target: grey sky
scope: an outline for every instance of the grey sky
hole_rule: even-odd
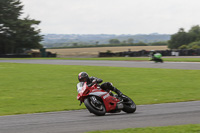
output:
[[[29,15],[31,18],[42,21],[39,27],[42,31],[42,33],[71,34],[147,34],[156,32],[161,33],[172,34],[177,32],[179,28],[183,27],[186,31],[190,29],[192,25],[200,25],[200,0],[20,0],[24,6],[24,16]]]

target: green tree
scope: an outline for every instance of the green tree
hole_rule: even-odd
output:
[[[191,42],[190,35],[189,34],[185,32],[183,28],[180,28],[178,32],[178,33],[172,35],[170,40],[168,42],[168,47],[171,49],[176,49],[180,47],[181,45],[185,45]]]
[[[179,49],[187,49],[187,45],[183,45],[178,48]]]
[[[180,28],[178,32],[178,33],[172,35],[170,40],[168,42],[168,46],[170,49],[185,48],[186,48],[185,46],[188,48],[190,49],[191,48],[198,48],[199,45],[197,44],[200,40],[200,29],[199,25],[196,25],[192,27],[191,28],[188,32],[185,32],[183,28]],[[180,46],[185,45],[182,47]],[[194,42],[196,43],[193,43]]]
[[[191,28],[188,33],[189,33],[192,38],[192,41],[200,41],[200,26],[198,25],[192,27]]]
[[[111,44],[120,44],[120,41],[117,39],[110,39],[109,42]]]
[[[148,44],[151,46],[164,46],[168,45],[168,42],[153,42]]]
[[[96,40],[95,45],[98,45],[99,43],[99,41],[97,41]]]
[[[130,44],[132,44],[134,41],[134,39],[132,38],[130,38],[126,41]]]
[[[188,49],[195,49],[200,48],[200,41],[195,41],[197,42],[193,42],[189,44],[188,43],[188,47],[187,45]]]
[[[78,45],[78,43],[73,43],[72,45],[75,47],[79,46]]]
[[[22,14],[23,4],[22,6],[20,0],[1,0],[0,3],[0,54],[15,53],[22,51],[23,49],[36,48],[40,48],[43,46],[39,43],[42,39],[42,37],[40,34],[39,36],[40,30],[35,27],[41,22],[33,19],[29,19],[29,17],[28,17],[21,19],[20,17]]]

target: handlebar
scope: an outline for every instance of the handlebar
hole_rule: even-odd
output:
[[[92,83],[87,85],[89,87],[94,86],[92,85],[97,84],[97,80],[93,80]]]
[[[90,87],[94,85],[95,84],[97,83],[92,83],[87,85],[89,87]]]

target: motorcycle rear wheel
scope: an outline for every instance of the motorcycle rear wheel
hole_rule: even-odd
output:
[[[124,95],[123,98],[124,96],[123,100],[124,99],[123,103],[124,107],[122,110],[127,113],[134,113],[136,110],[136,105],[132,99],[127,96]]]
[[[98,102],[98,106],[97,104],[92,101],[94,100],[91,100],[91,97],[89,97],[85,99],[84,102],[84,103],[86,107],[90,112],[91,113],[92,113],[98,116],[102,116],[105,115],[106,111],[105,107],[102,101],[101,101],[97,99],[96,99]],[[92,97],[94,97],[93,95]]]

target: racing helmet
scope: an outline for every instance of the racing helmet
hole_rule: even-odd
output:
[[[89,78],[88,74],[85,72],[81,72],[78,74],[78,78],[79,82],[86,82]]]

